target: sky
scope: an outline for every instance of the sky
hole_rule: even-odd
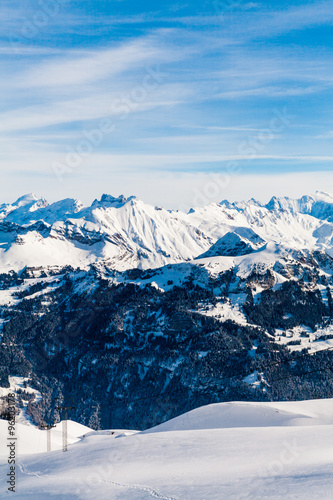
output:
[[[0,96],[0,203],[13,201],[24,193],[33,192],[52,201],[69,197],[78,198],[87,205],[104,193],[115,195],[135,195],[149,203],[183,209],[226,199],[235,200],[255,198],[265,202],[273,195],[301,196],[319,190],[333,192],[333,125],[332,116],[333,94],[333,1],[290,1],[194,0],[190,2],[127,0],[2,0],[0,12]]]

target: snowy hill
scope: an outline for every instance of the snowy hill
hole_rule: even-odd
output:
[[[144,433],[193,430],[202,430],[226,428],[253,428],[291,426],[306,426],[333,425],[333,400],[317,400],[293,402],[276,402],[268,403],[246,402],[234,402],[210,405],[196,409],[183,415],[146,431]]]
[[[206,406],[184,415],[172,421],[144,433],[120,433],[94,432],[70,445],[67,454],[60,451],[38,454],[31,439],[31,454],[20,455],[17,470],[18,477],[15,497],[19,499],[105,499],[144,500],[154,498],[169,500],[213,500],[242,498],[251,500],[270,499],[293,499],[312,500],[317,497],[326,500],[332,499],[333,400],[311,401],[266,404],[262,403],[231,403]],[[2,457],[0,464],[2,481],[1,492],[6,491],[5,478],[8,466]],[[1,425],[1,443],[5,442],[3,429]],[[20,439],[24,439],[22,430]]]
[[[261,247],[264,242],[280,245],[289,250],[308,250],[321,249],[333,255],[333,197],[322,192],[296,200],[273,198],[266,206],[254,200],[238,203],[223,202],[192,210],[187,214],[148,205],[132,196],[128,198],[103,195],[101,200],[95,200],[90,207],[84,207],[79,201],[68,199],[49,205],[45,199],[39,199],[31,194],[22,197],[12,204],[0,205],[0,272],[18,271],[26,267],[67,266],[86,268],[89,264],[99,262],[113,269],[124,270],[138,267],[145,269],[191,260],[200,256],[225,255],[240,255],[251,252]]]

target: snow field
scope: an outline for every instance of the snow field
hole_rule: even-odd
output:
[[[223,403],[200,408],[143,433],[129,433],[118,431],[113,435],[105,431],[86,433],[86,437],[70,445],[67,453],[58,450],[48,454],[37,454],[35,448],[31,448],[32,454],[20,456],[19,473],[16,498],[21,499],[121,499],[140,500],[158,498],[166,500],[253,499],[331,499],[333,483],[332,469],[333,463],[333,400],[316,400],[301,402],[273,403]],[[2,478],[7,466],[5,460],[1,460]],[[5,486],[3,482],[0,489],[5,494]],[[0,430],[3,435],[3,425]]]

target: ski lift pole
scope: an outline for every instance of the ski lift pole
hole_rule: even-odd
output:
[[[67,421],[68,415],[68,410],[70,410],[74,409],[73,402],[74,398],[73,398],[70,406],[60,406],[59,402],[55,408],[55,409],[63,413],[62,426],[62,442],[63,452],[69,451],[68,450],[68,425]],[[57,398],[55,399],[59,399],[61,398]]]
[[[54,422],[52,423],[54,424],[46,424],[44,421],[44,424],[39,427],[42,429],[46,429],[47,433],[47,452],[50,452],[51,450],[51,429],[55,427]]]

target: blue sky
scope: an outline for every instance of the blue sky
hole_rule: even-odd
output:
[[[224,0],[177,2],[75,0],[2,1],[0,14],[1,99],[0,120],[0,200],[10,201],[24,193],[32,191],[51,200],[75,196],[87,204],[103,193],[136,195],[151,203],[178,208],[228,199],[256,197],[264,201],[273,194],[294,196],[319,190],[333,191],[333,125],[332,121],[333,83],[332,45],[333,1],[255,2]]]

